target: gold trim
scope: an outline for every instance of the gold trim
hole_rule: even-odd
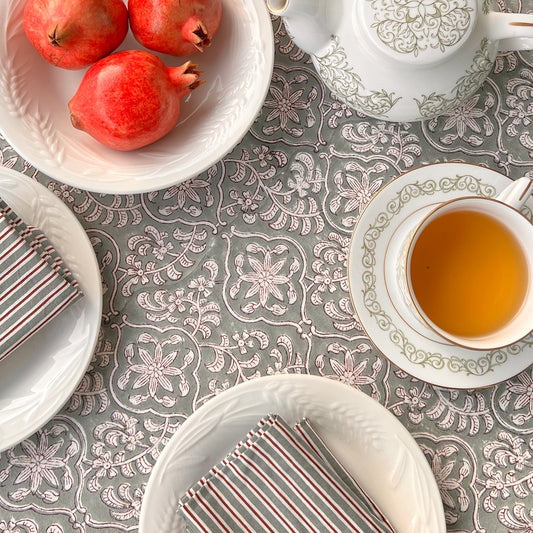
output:
[[[275,15],[279,15],[286,10],[290,0],[279,0],[275,3],[277,7],[272,7],[273,0],[266,0],[266,5],[268,9],[271,13]]]
[[[533,186],[533,181],[530,181],[529,185],[525,189],[519,198],[519,201],[523,200],[526,195],[530,193]]]

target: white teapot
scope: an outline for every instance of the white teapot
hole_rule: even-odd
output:
[[[456,107],[476,92],[492,69],[498,51],[533,49],[533,15],[490,12],[488,0],[266,0],[269,12],[283,17],[287,31],[298,46],[311,55],[315,67],[326,85],[341,99],[354,108],[370,116],[391,121],[413,121],[431,118]]]

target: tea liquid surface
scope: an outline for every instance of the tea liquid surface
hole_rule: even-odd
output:
[[[479,337],[487,335],[499,329],[511,320],[519,310],[528,289],[528,263],[523,251],[516,239],[497,219],[475,211],[462,210],[444,214],[428,224],[419,237],[413,250],[411,266],[411,277],[413,289],[420,306],[431,320],[438,326],[451,334],[466,337]]]

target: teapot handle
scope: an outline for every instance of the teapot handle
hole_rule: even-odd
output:
[[[490,41],[498,42],[498,51],[529,50],[533,49],[533,14],[508,13],[492,12],[486,15],[487,27],[486,34]]]

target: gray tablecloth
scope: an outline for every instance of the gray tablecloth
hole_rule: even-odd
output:
[[[454,112],[417,124],[386,123],[364,117],[335,99],[320,81],[308,57],[292,44],[277,18],[274,22],[276,54],[272,83],[261,113],[241,143],[217,165],[187,183],[148,194],[119,197],[89,193],[55,182],[26,163],[4,139],[0,139],[0,163],[34,177],[58,195],[76,214],[94,244],[105,288],[101,333],[93,361],[80,386],[59,414],[35,435],[0,456],[0,531],[62,533],[136,530],[145,486],[156,459],[168,440],[192,412],[220,392],[257,376],[278,373],[310,373],[345,382],[378,400],[407,427],[425,454],[439,485],[450,532],[494,532],[531,533],[533,525],[533,373],[531,368],[504,383],[471,392],[440,389],[409,377],[379,353],[355,317],[347,287],[346,256],[353,226],[371,196],[398,174],[423,164],[454,159],[485,165],[512,178],[533,174],[533,52],[501,54],[482,89]],[[172,331],[182,338],[179,348],[164,342]]]

